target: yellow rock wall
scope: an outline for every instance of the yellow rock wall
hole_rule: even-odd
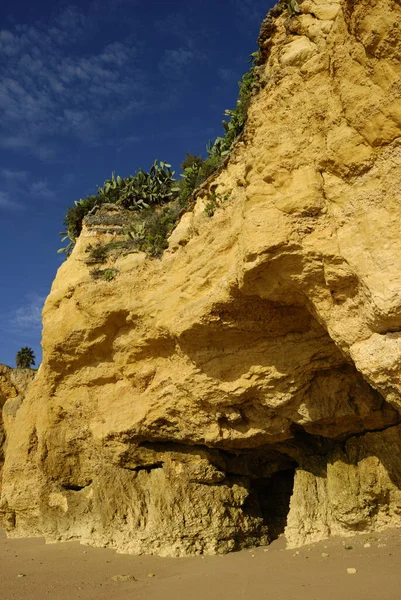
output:
[[[4,458],[6,439],[8,433],[15,419],[17,413],[23,401],[28,385],[34,379],[35,372],[30,369],[14,369],[0,363],[0,490],[1,488],[1,474]]]
[[[259,68],[260,88],[250,107],[247,127],[223,170],[200,191],[194,210],[183,216],[161,260],[150,260],[140,253],[110,258],[108,265],[119,272],[113,281],[93,280],[85,260],[87,245],[116,238],[116,231],[92,224],[84,229],[71,257],[59,270],[44,309],[43,364],[9,435],[0,512],[10,535],[45,535],[50,539],[80,538],[87,543],[112,546],[128,552],[150,552],[168,555],[223,551],[266,542],[283,529],[289,506],[287,537],[293,546],[335,533],[347,533],[399,524],[398,463],[390,457],[399,451],[401,336],[401,239],[399,231],[401,191],[401,6],[389,0],[299,0],[302,15],[292,17],[276,8],[263,23],[260,40],[265,63]],[[224,199],[210,219],[204,209],[213,191]],[[353,483],[345,493],[344,481]]]

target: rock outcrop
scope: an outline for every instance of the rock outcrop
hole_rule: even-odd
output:
[[[285,529],[289,544],[295,546],[336,533],[347,534],[401,524],[401,382],[401,238],[399,232],[401,209],[401,6],[390,0],[298,0],[301,13],[292,17],[278,8],[268,16],[259,37],[264,64],[259,67],[260,89],[250,107],[247,126],[224,167],[199,193],[195,208],[182,217],[161,260],[149,260],[142,254],[111,255],[106,266],[114,276],[94,279],[84,253],[90,245],[119,238],[119,228],[94,220],[85,227],[71,256],[59,270],[44,309],[43,363],[10,432],[4,470],[1,511],[9,536],[44,535],[50,540],[78,538],[89,544],[113,546],[124,552],[170,555],[222,552],[268,541]],[[212,195],[218,206],[212,219],[204,210]]]
[[[4,461],[5,448],[7,432],[10,428],[22,403],[29,384],[35,376],[36,372],[30,369],[14,369],[0,363],[0,490],[1,488],[1,474]]]

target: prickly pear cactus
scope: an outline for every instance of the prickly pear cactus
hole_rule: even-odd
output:
[[[297,15],[295,14],[300,14],[300,7],[297,1],[298,0],[287,0],[287,10],[290,16]]]

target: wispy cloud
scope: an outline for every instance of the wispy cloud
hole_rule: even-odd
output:
[[[21,204],[15,201],[11,200],[8,193],[3,191],[0,191],[0,210],[2,209],[14,211],[19,210],[21,210],[22,206]]]
[[[117,152],[120,152],[126,149],[127,146],[129,146],[141,143],[144,139],[144,136],[132,135],[130,135],[119,141],[119,143],[116,148]]]
[[[50,199],[54,198],[55,194],[54,190],[50,188],[48,181],[44,179],[37,181],[32,183],[30,190],[32,195],[45,199]]]
[[[41,329],[42,325],[42,317],[41,315],[45,298],[45,296],[36,294],[32,294],[27,297],[27,302],[22,306],[16,309],[11,316],[10,322],[11,328],[20,331],[36,331]]]
[[[91,25],[89,19],[85,17],[74,7],[70,6],[45,26],[39,23],[32,25],[19,25],[10,30],[0,30],[0,147],[16,150],[29,150],[45,159],[52,156],[52,139],[56,136],[70,136],[95,144],[103,127],[125,117],[133,111],[141,110],[146,104],[145,98],[147,91],[142,70],[137,66],[138,48],[131,40],[117,41],[103,45],[96,53],[84,51],[86,34]]]
[[[194,50],[188,47],[182,47],[174,49],[169,49],[165,51],[163,56],[160,61],[158,66],[160,73],[167,78],[181,80],[185,74],[192,69],[196,69],[196,64],[204,60],[204,56],[200,51]]]
[[[58,196],[60,189],[70,186],[76,179],[75,174],[69,173],[64,174],[60,180],[50,181],[46,178],[36,179],[27,171],[15,170],[8,168],[2,168],[0,171],[0,179],[3,189],[0,190],[0,209],[17,210],[23,209],[27,202],[31,203],[33,199],[38,201],[43,200],[51,200]]]
[[[23,182],[27,179],[28,175],[27,171],[15,170],[10,169],[6,168],[2,168],[0,171],[1,179],[11,184]]]

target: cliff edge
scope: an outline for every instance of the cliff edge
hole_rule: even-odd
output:
[[[43,364],[9,432],[1,499],[1,518],[10,536],[45,536],[50,540],[82,539],[83,543],[112,546],[124,552],[175,555],[222,552],[268,542],[284,530],[292,547],[336,534],[344,535],[401,525],[401,238],[398,230],[401,214],[401,6],[390,0],[299,0],[300,15],[274,10],[264,21],[259,42],[264,62],[259,68],[259,90],[251,104],[246,128],[223,169],[199,191],[195,208],[182,217],[161,260],[149,260],[143,253],[111,255],[106,266],[113,276],[94,279],[86,259],[88,246],[120,238],[122,231],[94,219],[87,223],[70,258],[60,267],[44,309]],[[212,200],[216,206],[212,218],[205,209]]]

